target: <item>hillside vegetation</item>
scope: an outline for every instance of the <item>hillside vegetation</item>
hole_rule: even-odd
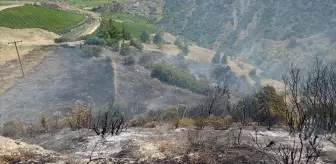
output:
[[[204,85],[203,85],[197,80],[195,76],[184,70],[179,68],[175,68],[165,62],[160,62],[162,63],[156,63],[152,65],[151,75],[153,78],[157,78],[164,83],[171,85],[178,86],[176,87],[186,88],[194,92],[199,93],[203,92],[204,88]]]
[[[25,6],[6,9],[0,12],[0,26],[19,29],[26,28],[40,28],[57,33],[62,33],[62,29],[63,30],[79,23],[84,20],[85,16],[65,11],[60,11],[58,10],[31,5],[25,5]]]
[[[116,27],[121,30],[122,26],[124,26],[125,30],[129,32],[132,36],[138,39],[140,38],[140,36],[141,32],[145,30],[146,31],[149,33],[155,33],[156,31],[156,26],[150,23],[146,20],[138,17],[127,14],[121,13],[104,13],[102,14],[103,18],[110,19],[114,21],[113,24]]]
[[[182,35],[194,41],[200,46],[212,49],[221,52],[226,56],[235,56],[266,71],[274,78],[281,79],[281,73],[279,74],[278,70],[285,70],[286,65],[282,63],[287,62],[297,62],[301,68],[312,63],[314,56],[324,56],[326,60],[336,60],[332,56],[335,52],[335,41],[336,35],[335,31],[336,4],[334,0],[315,1],[310,1],[306,3],[296,0],[273,1],[247,0],[245,1],[233,0],[224,1],[220,0],[187,0],[183,1],[177,0],[170,0],[165,2],[164,13],[164,18],[160,21],[164,26],[166,30],[177,35]]]

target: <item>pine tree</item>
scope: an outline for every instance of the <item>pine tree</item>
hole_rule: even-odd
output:
[[[143,30],[140,35],[140,39],[142,43],[149,43],[150,41],[150,37],[149,33],[145,30]]]

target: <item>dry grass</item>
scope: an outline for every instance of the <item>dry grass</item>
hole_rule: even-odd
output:
[[[178,56],[177,55],[182,51],[176,46],[171,44],[165,44],[161,46],[161,48],[154,44],[144,44],[144,50],[149,51],[159,52],[166,53],[170,55]]]
[[[233,121],[231,116],[219,117],[212,115],[207,118],[207,123],[208,125],[213,127],[216,130],[227,130],[232,123]]]
[[[186,58],[189,59],[200,62],[201,63],[211,63],[212,59],[215,54],[215,51],[200,47],[199,47],[195,45],[191,45],[193,46],[189,46],[189,49],[190,51],[187,57],[186,55]]]
[[[163,38],[166,42],[170,42],[171,44],[175,44],[174,43],[176,39],[177,38],[169,33],[164,33]]]
[[[257,69],[256,70],[256,75],[260,77],[261,84],[264,86],[270,85],[272,86],[278,91],[284,90],[284,84],[281,82],[280,81],[268,78],[262,77],[261,77],[260,73],[261,75],[262,70],[251,65],[240,61],[231,57],[229,57],[227,58],[228,66],[230,66],[232,72],[234,72],[238,77],[242,77],[244,76],[246,77],[248,82],[253,85],[256,82],[252,80],[249,74],[251,70]]]
[[[44,30],[36,28],[37,29],[13,29],[2,27],[0,27],[0,65],[4,64],[9,61],[18,59],[17,58],[17,54],[14,45],[8,45],[8,42],[16,40],[18,41],[22,41],[22,43],[19,43],[18,47],[20,55],[20,56],[24,57],[26,55],[31,51],[37,46],[47,45],[51,45],[54,44],[54,39],[59,37],[59,36],[51,32]]]
[[[179,125],[180,127],[184,127],[193,126],[195,121],[195,120],[188,118],[183,118],[179,120]]]
[[[53,157],[55,157],[56,154],[53,152],[45,150],[42,147],[34,145],[30,145],[23,142],[17,141],[3,137],[0,136],[0,163],[10,163],[16,161],[21,161],[22,163],[22,160],[26,159],[30,161],[35,161],[33,160],[39,161],[43,160],[47,162],[51,162]]]
[[[238,60],[231,58],[233,57],[228,57],[227,59],[228,63],[228,67],[229,65],[231,69],[237,76],[242,76],[244,75],[248,77],[249,77],[249,72],[254,69],[256,69],[257,68],[253,66],[246,63],[244,63]],[[261,71],[262,70],[258,69],[256,71],[256,75],[260,76]]]
[[[6,61],[6,63],[2,64],[1,61],[2,48],[5,48],[0,46],[0,93],[4,92],[10,88],[13,85],[15,80],[19,82],[23,79],[19,79],[22,77],[21,69],[18,60],[16,59],[17,57],[17,53],[16,55],[15,49],[16,48],[12,49],[13,53],[15,53],[15,54],[12,55],[16,57],[13,57],[14,60],[7,58],[2,61]],[[51,47],[47,47],[43,48],[39,47],[37,47],[33,50],[32,50],[25,55],[21,58],[22,63],[25,73],[29,72],[31,70],[41,63],[41,62],[44,57],[44,56],[49,54],[51,49],[54,49]],[[22,52],[26,52],[21,50],[19,46],[20,56],[21,56]],[[28,47],[27,51],[31,49],[29,48]],[[6,60],[11,60],[9,61]]]

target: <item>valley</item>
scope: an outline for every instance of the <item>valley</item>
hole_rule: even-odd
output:
[[[145,164],[166,163],[203,163],[208,164],[223,163],[316,164],[331,164],[336,162],[336,126],[335,83],[336,71],[332,63],[336,61],[335,22],[336,3],[331,0],[321,1],[312,0],[306,4],[300,1],[286,1],[231,0],[227,1],[213,0],[101,0],[19,1],[0,1],[0,163],[141,163]],[[15,46],[7,42],[21,41],[17,44],[25,77],[21,72]]]

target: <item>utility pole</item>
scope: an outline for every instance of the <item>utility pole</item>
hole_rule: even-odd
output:
[[[14,41],[12,42],[7,43],[10,44],[14,44],[15,46],[18,57],[18,58],[20,65],[22,73],[23,78],[24,76],[24,72],[20,57],[17,46],[17,43],[23,42],[21,41]]]

